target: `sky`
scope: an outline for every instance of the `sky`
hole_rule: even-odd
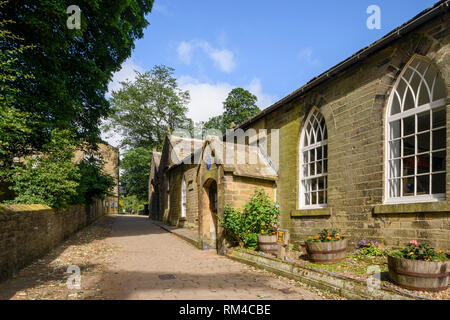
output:
[[[300,0],[269,1],[265,0],[230,0],[226,1],[210,0],[155,0],[152,12],[146,17],[150,24],[144,31],[144,37],[136,42],[131,57],[122,64],[122,69],[114,75],[108,90],[119,90],[119,82],[126,79],[133,80],[136,69],[140,72],[152,70],[153,66],[162,64],[175,68],[175,75],[181,88],[191,93],[188,116],[195,121],[206,121],[211,117],[221,114],[223,110],[222,103],[233,88],[238,87],[245,88],[257,96],[259,109],[264,109],[305,84],[310,80],[386,34],[434,4],[438,0],[324,0],[320,1]],[[380,29],[369,29],[366,22],[373,12],[366,13],[370,5],[377,5],[380,9]],[[121,137],[106,137],[106,140],[116,147]]]

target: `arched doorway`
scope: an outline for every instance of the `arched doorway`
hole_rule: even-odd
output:
[[[202,211],[203,233],[206,241],[207,247],[212,248],[217,248],[217,239],[218,221],[217,217],[218,209],[218,203],[217,184],[214,179],[208,179],[204,184],[203,188]]]

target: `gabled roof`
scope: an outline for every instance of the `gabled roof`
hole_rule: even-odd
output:
[[[274,111],[283,105],[290,102],[308,92],[315,87],[341,73],[355,64],[364,60],[376,52],[384,48],[392,42],[399,38],[416,29],[425,23],[438,16],[449,11],[449,4],[450,0],[442,0],[439,1],[431,7],[423,11],[409,21],[393,30],[378,40],[366,47],[360,50],[345,60],[339,63],[311,80],[306,84],[260,112],[260,113],[238,125],[236,129],[246,127],[268,114]]]
[[[219,137],[211,136],[204,141],[202,160],[205,156],[205,152],[209,147],[208,153],[214,153],[214,160],[216,164],[223,165],[225,171],[231,172],[237,176],[249,177],[253,178],[269,180],[276,180],[278,176],[276,169],[273,167],[271,162],[258,146],[252,145],[244,145],[222,141]],[[233,157],[226,153],[229,151],[233,152]],[[230,160],[234,159],[230,164]]]

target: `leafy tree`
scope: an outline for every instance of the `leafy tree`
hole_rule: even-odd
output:
[[[145,201],[139,200],[137,196],[133,195],[127,195],[129,196],[122,197],[120,201],[120,211],[125,210],[125,213],[130,213],[130,210],[133,214],[137,214],[139,210],[143,210],[144,208]]]
[[[26,159],[24,163],[17,163],[14,167],[14,173],[10,178],[12,185],[11,189],[15,192],[16,196],[14,200],[8,203],[35,204],[46,204],[50,206],[58,208],[65,207],[70,203],[71,198],[77,196],[77,189],[79,185],[80,175],[79,169],[76,164],[72,162],[75,148],[75,135],[68,130],[58,130],[56,129],[51,132],[51,141],[43,146],[43,153],[35,155]]]
[[[124,187],[127,195],[135,195],[140,201],[148,201],[148,182],[150,171],[150,167],[152,152],[148,149],[144,147],[137,147],[124,154],[119,166],[123,170],[120,181],[122,187]]]
[[[80,180],[76,192],[76,196],[72,198],[71,203],[84,204],[88,204],[92,203],[93,199],[105,199],[106,195],[110,195],[110,190],[114,187],[115,183],[114,178],[102,170],[104,164],[103,159],[90,155],[78,163],[78,167],[80,175]]]
[[[204,125],[205,129],[218,129],[224,133],[234,125],[237,125],[247,120],[260,112],[260,109],[256,106],[257,97],[246,90],[242,88],[234,88],[228,95],[226,99],[223,103],[224,107],[224,111],[222,115],[210,118]]]
[[[75,128],[78,138],[94,144],[98,142],[100,131],[100,119],[106,117],[110,109],[109,103],[105,97],[112,74],[120,69],[122,62],[129,57],[134,46],[134,41],[142,37],[144,28],[148,25],[145,15],[151,11],[153,0],[80,0],[76,2],[81,10],[81,29],[69,29],[66,23],[69,16],[66,11],[73,1],[65,0],[15,0],[5,4],[0,11],[0,21],[20,19],[20,23],[9,24],[9,31],[19,38],[23,39],[23,46],[34,46],[33,50],[21,51],[20,66],[22,74],[33,74],[35,78],[18,77],[14,80],[16,91],[14,95],[15,110],[32,114],[36,118],[27,133],[33,133],[29,137],[22,132],[23,123],[18,122],[14,129],[21,133],[15,145],[29,144],[33,148],[25,148],[30,153],[39,149],[50,140],[50,132],[55,128]],[[20,48],[16,38],[3,37],[0,42],[0,52],[8,54],[12,50]]]
[[[23,39],[6,29],[7,25],[15,24],[13,21],[0,20],[0,43],[8,41],[14,44],[10,49],[0,50],[0,146],[0,179],[6,179],[7,169],[11,166],[13,157],[22,155],[27,152],[28,146],[27,141],[33,131],[29,128],[33,122],[33,116],[29,113],[18,110],[15,106],[17,94],[21,91],[16,87],[16,83],[19,78],[27,79],[31,79],[33,75],[24,73],[21,68],[20,57],[25,50],[31,50],[33,46],[25,46],[21,43]],[[7,2],[0,2],[0,9],[5,6]]]
[[[179,89],[175,78],[173,77],[174,69],[162,65],[160,66],[155,66],[151,71],[143,73],[138,72],[135,81],[128,81],[122,82],[122,89],[112,93],[111,102],[113,106],[113,112],[111,116],[111,122],[106,126],[105,130],[110,130],[113,128],[123,136],[122,147],[145,147],[149,149],[156,148],[161,148],[166,134],[169,129],[182,128],[188,129],[192,122],[186,117],[187,109],[187,104],[190,98],[188,91],[183,91]]]

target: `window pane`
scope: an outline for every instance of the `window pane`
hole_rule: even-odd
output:
[[[319,204],[323,204],[325,203],[324,198],[324,191],[319,191],[318,194],[318,202]]]
[[[418,132],[420,132],[425,131],[430,129],[430,111],[426,111],[426,112],[419,114],[418,115]]]
[[[303,155],[303,163],[305,163],[305,164],[309,162],[308,159],[308,152],[304,152]]]
[[[315,171],[315,162],[311,163],[310,164],[310,170],[309,175],[312,176],[316,174]]]
[[[418,106],[424,105],[425,104],[430,103],[430,97],[427,89],[425,84],[423,82],[421,85],[419,94],[418,99]]]
[[[404,118],[403,121],[403,136],[406,136],[411,134],[415,132],[415,116],[409,116],[411,117]]]
[[[438,130],[432,132],[432,144],[433,150],[444,149],[446,146],[446,128]]]
[[[401,144],[401,140],[399,139],[394,141],[389,142],[390,148],[390,159],[397,158],[399,158],[401,155],[401,150],[400,148]]]
[[[417,136],[418,148],[418,153],[421,153],[430,151],[430,133],[428,132],[424,133]]]
[[[408,88],[407,90],[406,99],[405,99],[403,111],[405,111],[411,109],[415,107],[415,101],[412,93],[410,89]]]
[[[435,87],[434,86],[433,100],[435,101],[446,97],[447,95],[446,90],[446,86],[444,82],[439,75],[436,80]]]
[[[399,197],[400,195],[400,179],[389,180],[389,187],[390,197]]]
[[[326,160],[327,158],[327,145],[323,146],[323,156]]]
[[[444,109],[441,109],[437,110],[433,110],[433,128],[435,128],[442,127],[446,125],[446,110]]]
[[[325,189],[324,178],[322,177],[318,179],[318,189],[321,190]]]
[[[311,198],[309,193],[306,193],[304,194],[305,198],[305,205],[310,205],[311,203]]]
[[[429,185],[430,176],[428,175],[424,175],[422,176],[418,176],[417,179],[417,189],[416,194],[419,195],[429,194],[430,190]]]
[[[316,174],[320,174],[324,173],[322,171],[322,161],[317,161],[316,164]]]
[[[389,161],[390,165],[389,177],[392,178],[399,177],[400,175],[400,168],[401,160],[399,159],[395,160],[391,160]]]
[[[317,179],[312,179],[311,182],[311,189],[312,191],[316,191],[317,189],[318,184],[317,183]]]
[[[401,120],[397,120],[390,123],[390,139],[392,140],[400,137],[401,135]]]
[[[404,158],[403,161],[403,176],[407,176],[412,175],[414,174],[415,162],[415,157],[410,157],[408,158]]]
[[[328,160],[324,160],[323,163],[323,172],[326,173],[327,173],[327,164]]]
[[[433,174],[432,177],[432,193],[434,194],[445,193],[445,173],[441,173],[443,174]]]
[[[414,177],[412,177],[402,178],[403,182],[403,196],[410,196],[414,195]]]
[[[391,115],[394,115],[400,113],[401,111],[400,107],[400,103],[397,95],[395,94],[394,93],[391,109]]]
[[[444,151],[440,151],[442,152],[436,152],[432,154],[432,168],[433,172],[440,171],[444,171],[445,169],[445,158],[446,152]]]
[[[316,192],[312,192],[311,197],[311,204],[317,204],[317,194]]]
[[[315,149],[311,150],[309,152],[310,158],[309,156],[309,161],[311,162],[315,161]]]
[[[302,173],[303,177],[305,177],[309,176],[308,173],[308,165],[303,165],[303,169]]]
[[[417,172],[418,174],[425,173],[429,173],[430,169],[430,158],[429,154],[422,154],[424,155],[417,156]]]
[[[321,160],[322,158],[322,147],[320,147],[316,149],[317,160]]]
[[[407,156],[410,155],[415,154],[415,136],[411,136],[407,138],[404,138],[403,141],[403,156]]]

